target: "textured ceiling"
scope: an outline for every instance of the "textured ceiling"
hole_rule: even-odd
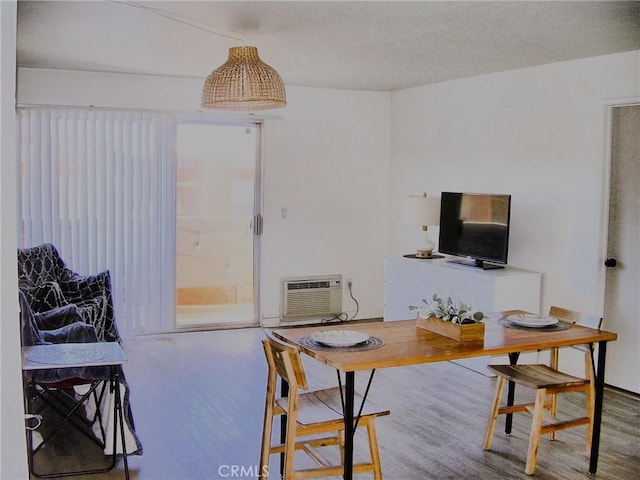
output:
[[[257,45],[262,59],[276,69],[288,85],[382,91],[390,91],[475,75],[619,52],[640,49],[640,2],[571,1],[567,2],[528,1],[520,2],[458,1],[328,1],[258,1],[166,1],[144,2],[104,1],[19,1],[18,6],[17,63],[21,66],[203,78],[225,61],[229,47],[242,44]]]

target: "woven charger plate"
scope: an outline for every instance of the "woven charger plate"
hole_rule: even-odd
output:
[[[382,339],[372,336],[367,340],[356,345],[345,347],[335,347],[322,344],[313,339],[311,335],[308,335],[297,339],[298,344],[305,347],[316,350],[336,350],[348,352],[351,351],[361,351],[374,349],[382,347],[385,343]]]
[[[507,318],[502,318],[498,320],[499,324],[505,327],[529,331],[540,331],[545,332],[566,330],[570,328],[573,324],[561,321],[553,325],[541,327],[529,327],[517,324],[512,322]]]

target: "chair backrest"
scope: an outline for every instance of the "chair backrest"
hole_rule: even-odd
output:
[[[271,374],[275,374],[288,383],[290,387],[303,389],[304,390],[308,389],[308,385],[299,350],[296,346],[283,343],[274,337],[270,332],[266,332],[267,337],[263,341],[263,345],[269,368]]]
[[[565,322],[576,323],[583,326],[600,330],[602,323],[602,318],[596,315],[590,314],[585,314],[555,306],[550,307],[549,315]],[[585,374],[590,380],[593,387],[595,378],[593,358],[593,346],[588,344],[581,344],[579,345],[572,345],[571,348],[579,350],[585,353]],[[558,348],[554,348],[551,353],[550,366],[556,369],[558,368]]]
[[[39,285],[48,282],[59,282],[63,269],[64,271],[65,265],[54,245],[49,243],[46,243],[41,245],[22,249],[18,249],[17,255],[18,263],[18,273],[19,287],[23,289]]]
[[[555,306],[551,306],[549,313],[549,315],[563,321],[571,323],[576,323],[583,326],[591,328],[600,329],[602,324],[602,317],[591,314],[586,314]]]

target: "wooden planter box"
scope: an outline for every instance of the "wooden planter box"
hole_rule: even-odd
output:
[[[421,328],[446,337],[459,341],[484,341],[484,336],[485,326],[483,322],[468,324],[456,324],[434,317],[429,317],[425,319],[418,317],[417,322],[417,327]]]

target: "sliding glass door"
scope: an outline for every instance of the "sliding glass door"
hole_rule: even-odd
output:
[[[254,238],[254,221],[259,190],[260,124],[240,124],[232,125],[192,123],[178,123],[176,135],[177,168],[176,181],[176,330],[249,325],[257,325],[256,298]]]
[[[215,123],[210,119],[183,117],[171,114],[90,109],[46,108],[19,108],[18,113],[18,183],[17,213],[20,220],[18,245],[22,248],[49,242],[56,246],[70,268],[83,274],[92,274],[109,269],[111,278],[115,313],[121,335],[126,336],[193,329],[257,324],[257,286],[254,265],[258,265],[256,236],[253,231],[253,220],[260,207],[260,165],[261,125],[257,123]]]

